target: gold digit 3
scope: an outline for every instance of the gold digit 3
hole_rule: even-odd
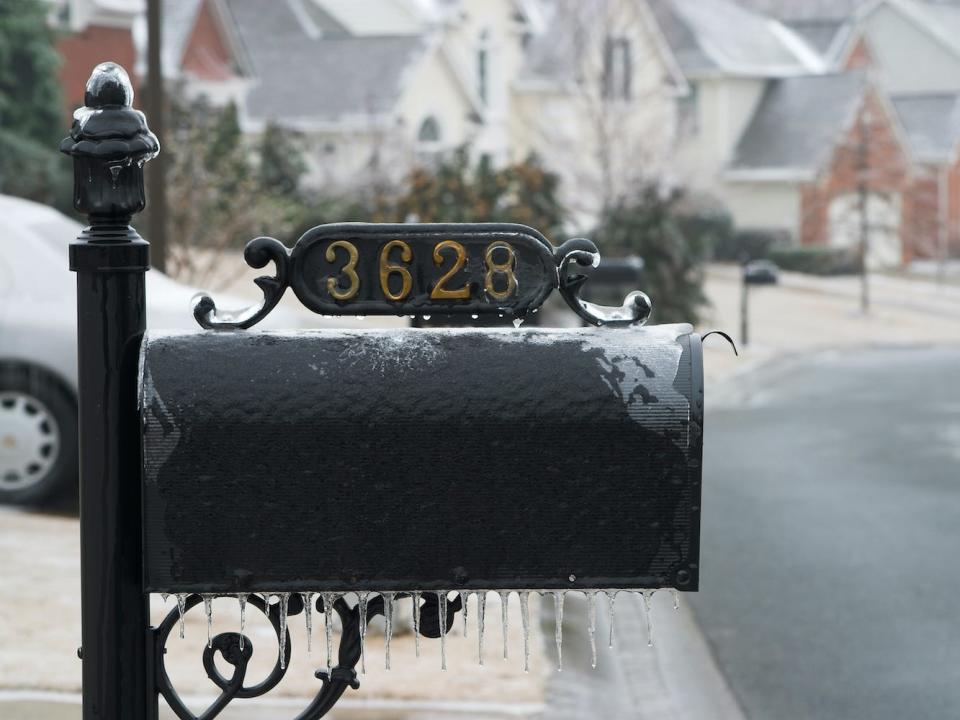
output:
[[[327,288],[332,297],[338,300],[349,300],[356,296],[360,287],[360,280],[355,269],[359,259],[359,254],[355,245],[346,241],[339,240],[330,243],[325,253],[326,260],[333,263],[336,258],[336,249],[344,249],[347,253],[348,259],[341,271],[349,279],[349,286],[342,291],[339,286],[339,279],[331,276],[327,280]]]

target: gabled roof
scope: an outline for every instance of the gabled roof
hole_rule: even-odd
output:
[[[891,101],[906,135],[911,154],[918,162],[938,164],[946,164],[953,161],[960,137],[960,93],[944,93],[942,94],[924,94],[896,95],[892,97]]]
[[[852,29],[853,23],[848,19],[828,19],[809,19],[783,20],[784,24],[800,36],[815,50],[823,57],[830,56],[835,47]]]
[[[686,77],[709,75],[738,75],[758,77],[779,77],[820,72],[824,69],[820,56],[803,38],[781,22],[755,13],[729,0],[646,0],[671,51]]]
[[[538,89],[542,87],[561,89],[577,84],[582,78],[584,67],[584,47],[589,41],[588,36],[593,30],[595,9],[579,0],[567,0],[554,4],[545,30],[535,35],[526,50],[523,66],[518,77],[518,85],[527,89]],[[654,50],[664,62],[669,78],[677,88],[686,89],[685,80],[665,42],[658,42]],[[631,6],[639,11],[636,16],[637,22],[651,25],[648,9],[642,1]],[[659,34],[655,33],[655,40],[662,40]]]
[[[861,6],[869,4],[873,0],[737,0],[741,5],[761,14],[787,21],[833,20],[838,21],[848,20]]]
[[[859,71],[847,73],[785,78],[772,81],[762,97],[753,117],[739,140],[726,173],[727,178],[733,180],[772,180],[799,181],[812,179],[828,158],[854,120],[867,87],[865,75]]]
[[[256,119],[306,120],[333,123],[347,117],[373,117],[391,111],[401,95],[405,73],[426,51],[428,43],[422,35],[348,35],[341,32],[325,35],[316,18],[312,25],[303,18],[301,3],[312,0],[278,0],[265,6],[261,0],[220,0],[224,17],[245,54],[254,80],[246,99],[246,116]]]
[[[860,29],[868,16],[884,6],[892,7],[917,27],[929,35],[930,39],[960,58],[960,0],[871,0],[862,4],[855,15],[856,26],[845,42],[847,55],[853,51],[861,36]]]
[[[178,76],[186,45],[193,30],[199,10],[204,0],[162,0],[161,12],[162,20],[162,49],[161,56],[164,76],[169,78]]]

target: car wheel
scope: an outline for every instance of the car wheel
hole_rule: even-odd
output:
[[[33,504],[52,499],[75,486],[77,474],[77,410],[73,399],[65,388],[49,374],[32,368],[0,367],[0,504]]]

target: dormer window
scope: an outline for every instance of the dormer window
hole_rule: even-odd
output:
[[[630,40],[622,37],[608,36],[605,41],[603,72],[603,94],[605,98],[611,99],[630,100],[632,95],[632,56]]]

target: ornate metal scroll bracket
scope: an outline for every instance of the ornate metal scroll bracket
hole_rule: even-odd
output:
[[[630,293],[620,307],[607,307],[586,301],[579,295],[589,276],[571,272],[574,265],[598,267],[601,255],[592,241],[581,238],[570,240],[556,249],[536,230],[516,224],[389,224],[343,223],[319,226],[306,232],[290,251],[276,239],[261,236],[248,244],[243,255],[248,265],[260,269],[273,260],[277,273],[254,280],[264,294],[261,304],[235,312],[220,312],[210,294],[198,295],[193,304],[194,317],[204,329],[248,329],[264,319],[280,301],[289,286],[306,308],[323,315],[443,315],[470,314],[474,317],[495,314],[506,320],[522,319],[538,309],[555,288],[575,313],[592,326],[616,326],[644,325],[653,309],[649,296],[639,291]],[[380,266],[378,282],[368,264]],[[454,262],[444,271],[444,263]]]
[[[204,602],[201,595],[194,594],[187,597],[182,607],[171,610],[159,627],[154,629],[154,646],[155,688],[180,720],[213,720],[235,699],[248,699],[263,696],[275,688],[283,678],[290,664],[292,649],[289,631],[282,623],[279,604],[268,605],[259,595],[249,594],[246,598],[246,606],[255,608],[268,619],[276,635],[279,649],[273,667],[267,677],[255,684],[246,684],[248,665],[254,651],[254,645],[250,638],[237,632],[221,633],[212,638],[203,650],[203,665],[210,680],[220,691],[219,696],[201,714],[194,714],[184,703],[174,688],[167,671],[165,661],[167,643],[171,632],[181,623],[181,616]],[[341,596],[332,604],[342,624],[337,666],[329,670],[318,670],[313,674],[322,684],[312,702],[296,716],[295,720],[317,720],[329,712],[348,688],[359,689],[359,682],[355,668],[362,655],[361,618],[359,604],[352,607]],[[424,593],[420,615],[420,633],[426,637],[441,637],[439,599]],[[368,599],[365,618],[368,625],[376,616],[385,614],[384,597],[377,595]],[[293,593],[287,597],[287,618],[301,614],[304,610],[302,595]],[[459,596],[453,600],[447,600],[446,632],[452,628],[456,614],[463,606]],[[229,678],[222,674],[215,661],[217,652],[234,670]],[[323,598],[318,596],[315,607],[318,613],[324,614]],[[406,597],[401,592],[395,598]]]
[[[289,273],[290,255],[288,249],[279,241],[270,237],[259,237],[249,242],[244,251],[244,259],[249,266],[256,269],[262,269],[271,261],[275,263],[276,272],[274,276],[259,276],[254,281],[263,292],[263,299],[260,304],[235,312],[219,311],[214,300],[209,294],[201,293],[194,298],[192,307],[194,318],[204,329],[247,329],[255,325],[267,316],[280,301],[289,285]]]
[[[580,294],[589,277],[582,274],[570,274],[571,264],[575,263],[582,267],[598,267],[601,260],[599,250],[593,242],[584,238],[574,238],[562,244],[556,253],[559,276],[559,291],[569,306],[576,314],[589,323],[596,326],[617,326],[644,325],[649,318],[652,311],[652,302],[646,294],[640,291],[635,291],[628,294],[620,307],[611,307],[603,306],[581,299]]]

